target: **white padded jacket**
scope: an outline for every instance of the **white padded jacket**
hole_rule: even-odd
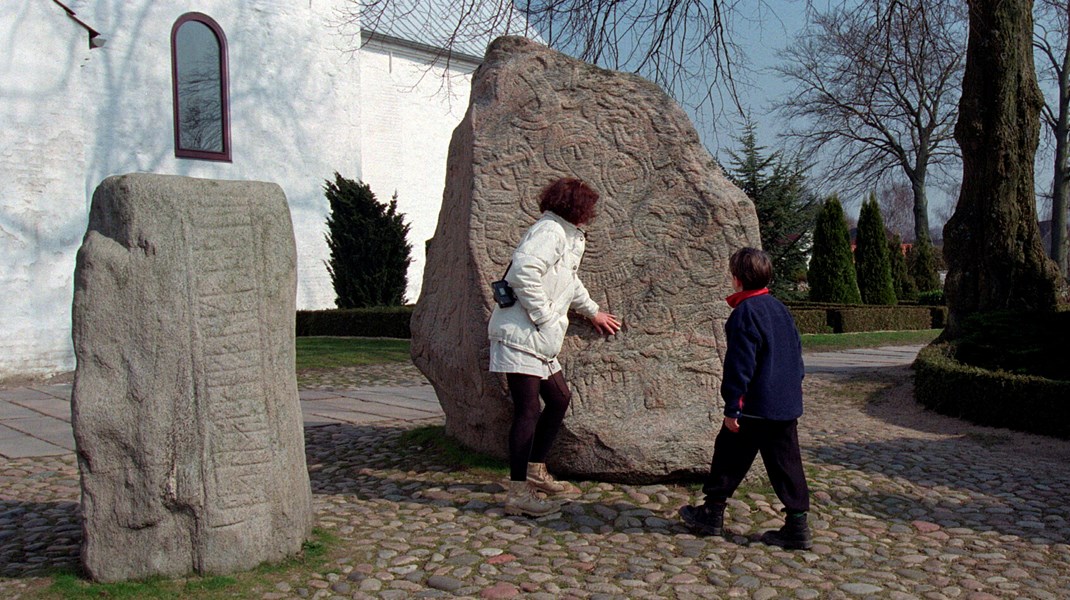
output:
[[[507,309],[495,306],[488,327],[488,339],[501,341],[505,345],[531,354],[545,361],[555,358],[560,351],[569,322],[567,313],[571,309],[588,318],[595,316],[599,309],[578,277],[578,271],[585,248],[585,235],[580,229],[555,213],[547,211],[526,232],[512,255],[512,264],[506,276],[517,298],[517,303]]]

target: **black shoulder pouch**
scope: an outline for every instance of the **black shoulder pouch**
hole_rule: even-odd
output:
[[[511,266],[512,262],[510,262],[502,279],[492,282],[491,285],[494,299],[498,306],[504,308],[512,306],[516,303],[516,297],[511,287],[505,278]]]

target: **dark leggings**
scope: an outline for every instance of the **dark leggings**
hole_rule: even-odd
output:
[[[514,414],[509,436],[510,478],[514,481],[524,481],[527,477],[528,462],[544,462],[563,420],[570,402],[571,394],[562,372],[558,372],[544,380],[537,376],[512,373],[507,374],[507,382],[514,405]],[[540,410],[540,395],[545,403],[545,409]]]

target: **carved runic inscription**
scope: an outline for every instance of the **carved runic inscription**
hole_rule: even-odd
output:
[[[81,553],[84,571],[100,582],[243,571],[267,561],[276,562],[299,551],[312,526],[311,493],[305,460],[299,402],[293,366],[296,281],[296,247],[285,194],[279,186],[264,182],[211,180],[136,172],[106,179],[96,190],[76,268],[72,321],[73,340],[78,363],[70,407],[82,485],[83,539]]]
[[[234,206],[216,209],[206,205],[193,212],[193,261],[199,266],[192,296],[196,310],[195,324],[204,383],[199,393],[201,410],[207,410],[212,429],[206,439],[206,472],[211,474],[205,483],[210,505],[209,524],[214,527],[230,525],[248,518],[250,508],[266,503],[264,466],[271,460],[271,438],[264,399],[261,346],[255,333],[260,327],[259,280],[253,259],[258,246],[249,207],[247,203],[236,210]]]
[[[691,402],[696,388],[708,394],[719,372],[717,347],[692,344],[693,338],[713,336],[716,327],[706,315],[716,314],[724,296],[707,291],[724,283],[716,261],[728,251],[713,242],[725,228],[714,218],[718,199],[711,194],[714,165],[695,161],[684,142],[698,142],[667,121],[663,96],[652,94],[640,82],[578,67],[568,58],[554,55],[538,61],[518,61],[501,64],[493,103],[480,103],[477,121],[492,133],[480,138],[474,153],[474,231],[483,244],[474,246],[480,260],[503,268],[523,231],[538,217],[538,191],[556,178],[572,176],[585,180],[601,193],[596,219],[586,226],[586,247],[581,276],[597,302],[625,318],[629,331],[614,342],[627,358],[605,362],[599,369],[609,372],[609,380],[577,391],[578,400],[601,398],[601,388],[624,390],[604,397],[637,396],[651,409],[680,408]],[[658,384],[627,383],[629,373],[643,372]]]
[[[587,246],[578,274],[600,309],[620,316],[625,326],[614,336],[600,335],[585,319],[573,317],[559,357],[573,393],[569,412],[547,460],[566,472],[629,482],[654,481],[708,470],[709,445],[720,425],[718,411],[726,298],[733,290],[724,265],[735,248],[760,245],[757,216],[748,197],[726,179],[684,113],[658,86],[634,76],[598,69],[520,37],[502,37],[492,43],[473,79],[469,110],[451,142],[446,191],[434,239],[428,250],[423,290],[411,320],[413,361],[433,384],[445,414],[447,432],[472,448],[505,457],[513,413],[505,377],[488,371],[491,343],[484,333],[495,308],[488,283],[500,277],[522,235],[539,216],[539,191],[562,177],[579,177],[600,192],[595,219],[583,224]]]

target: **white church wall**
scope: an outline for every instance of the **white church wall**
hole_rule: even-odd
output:
[[[208,178],[265,180],[280,184],[290,204],[298,251],[298,308],[333,307],[333,294],[323,261],[328,257],[323,235],[328,207],[321,186],[335,170],[360,167],[359,120],[359,72],[330,23],[334,7],[346,0],[297,3],[280,0],[272,2],[214,2],[97,0],[88,12],[96,29],[123,37],[120,43],[109,42],[97,67],[99,85],[106,89],[110,101],[96,106],[97,132],[87,182],[87,194],[106,176],[139,170]],[[191,10],[205,13],[219,24],[228,42],[232,159],[231,163],[175,158],[174,153],[171,88],[170,33],[175,20]]]
[[[398,197],[398,209],[410,224],[409,240],[412,245],[412,262],[408,271],[407,302],[415,302],[420,295],[425,259],[425,242],[433,236],[443,196],[449,141],[467,109],[471,76],[478,63],[458,59],[451,61],[451,78],[443,80],[444,65],[430,66],[430,56],[395,46],[372,43],[364,46],[360,54],[363,155],[361,165],[362,180],[369,185],[380,201],[389,201],[396,190]]]
[[[4,306],[0,311],[0,379],[16,375],[41,375],[74,368],[70,334],[70,318],[75,254],[85,231],[90,200],[95,187],[107,176],[140,171],[208,178],[265,180],[280,184],[290,203],[298,250],[298,308],[332,307],[334,295],[323,261],[329,256],[323,236],[328,207],[321,186],[336,170],[360,176],[360,70],[351,55],[340,50],[349,41],[338,36],[329,22],[341,0],[234,2],[225,1],[73,0],[65,3],[108,41],[102,48],[88,49],[88,33],[68,18],[57,4],[35,0],[6,0],[0,6],[0,90],[0,123],[8,133],[0,138],[0,251],[4,257],[0,285]],[[174,158],[170,36],[175,19],[190,11],[204,12],[219,24],[225,34],[228,51],[232,156],[231,163]]]
[[[55,4],[29,0],[6,0],[0,4],[0,119],[4,134],[0,136],[0,379],[10,375],[47,373],[71,365],[70,318],[74,255],[85,229],[86,200],[82,178],[87,162],[84,140],[83,81],[88,62],[92,60],[87,31],[56,8]]]

